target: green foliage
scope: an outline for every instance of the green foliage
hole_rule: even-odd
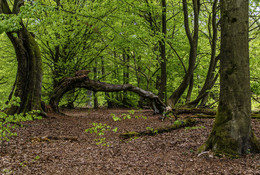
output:
[[[132,118],[131,115],[134,115],[135,111],[134,110],[130,110],[129,112],[128,110],[129,114],[124,114],[126,113],[121,114],[121,117],[116,116],[114,113],[109,114],[113,117],[112,118],[115,122],[118,121],[119,121],[127,119],[131,119]],[[140,118],[147,119],[147,117],[143,116],[139,116],[137,115],[133,118],[137,119]]]
[[[176,120],[176,122],[175,120],[173,124],[179,126],[183,124],[183,121],[179,120]]]
[[[21,27],[20,23],[21,19],[21,17],[13,14],[0,14],[0,19],[2,19],[0,25],[0,34],[2,34],[4,32],[9,32],[18,31]]]
[[[3,145],[5,141],[8,142],[9,142],[11,137],[16,136],[17,136],[17,133],[13,132],[13,129],[19,127],[18,123],[26,121],[31,121],[35,119],[41,119],[41,117],[37,115],[40,114],[40,111],[34,110],[36,111],[31,111],[25,114],[19,114],[9,115],[4,112],[2,112],[6,109],[11,107],[12,106],[19,106],[20,102],[21,102],[19,98],[15,97],[11,100],[10,100],[8,104],[2,103],[4,104],[0,104],[0,135],[1,149],[3,152]]]
[[[152,133],[157,134],[158,134],[158,130],[154,129],[150,127],[146,127],[146,130],[150,130]]]
[[[105,136],[104,138],[105,132],[110,131],[112,130],[115,134],[117,132],[118,128],[116,127],[112,129],[112,127],[106,124],[98,123],[92,123],[93,127],[86,129],[85,132],[92,134],[94,134],[99,138],[95,139],[97,145],[108,146],[109,146],[111,145],[107,142]]]
[[[117,117],[115,114],[111,113],[111,115],[114,121],[119,121],[127,119],[131,119],[131,115],[123,113],[121,116],[122,117]]]

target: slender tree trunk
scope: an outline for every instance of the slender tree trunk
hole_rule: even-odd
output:
[[[107,107],[110,108],[113,106],[111,100],[110,101],[110,96],[108,92],[105,92],[105,98],[107,101]],[[105,71],[106,73],[105,69],[104,58],[102,55],[101,60],[102,68],[101,69],[102,77],[105,77]],[[105,80],[105,79],[106,78],[102,79]]]
[[[199,150],[212,150],[219,154],[235,155],[246,154],[250,152],[260,152],[260,145],[256,137],[254,136],[251,125],[251,99],[250,84],[249,61],[248,32],[248,8],[249,0],[229,0],[231,1],[221,0],[221,47],[220,70],[220,99],[218,109],[218,111],[214,125],[210,135],[207,141]]]
[[[97,109],[99,107],[97,93],[96,91],[93,91],[94,101],[94,108]],[[94,80],[98,79],[97,78],[97,60],[95,60],[95,65],[93,69],[94,75]]]
[[[190,30],[188,16],[187,0],[183,0],[184,21],[184,22],[185,28],[185,29],[187,36],[189,40],[190,47],[189,60],[189,67],[186,73],[182,82],[179,86],[168,99],[168,105],[172,107],[176,104],[184,92],[187,88],[192,78],[195,67],[196,60],[197,54],[198,37],[199,25],[199,14],[200,4],[200,0],[193,0],[194,23],[194,27],[193,37]]]
[[[193,101],[188,103],[187,105],[192,107],[197,106],[200,101],[202,106],[206,103],[209,91],[214,85],[218,78],[218,74],[216,75],[215,76],[214,72],[216,69],[217,63],[219,59],[220,55],[216,57],[217,36],[218,35],[216,17],[217,19],[217,8],[218,0],[215,0],[212,7],[212,17],[209,17],[208,25],[209,37],[210,41],[211,39],[211,58],[208,70],[207,76],[205,80],[204,84],[196,99]],[[212,32],[213,34],[211,34],[211,28],[210,24],[212,24]]]
[[[194,78],[192,75],[189,85],[189,87],[186,98],[186,103],[190,102],[190,100],[192,93],[194,82]]]
[[[124,50],[123,57],[123,58],[125,66],[123,70],[123,84],[128,84],[129,82],[129,64],[128,66],[130,59],[129,53],[128,55]],[[127,91],[123,91],[123,105],[128,106],[128,95]]]
[[[162,32],[163,36],[162,40],[159,41],[161,56],[160,62],[161,72],[160,82],[158,95],[160,99],[164,101],[167,98],[166,93],[167,75],[167,68],[166,51],[166,45],[165,43],[167,27],[166,14],[166,0],[162,0]]]

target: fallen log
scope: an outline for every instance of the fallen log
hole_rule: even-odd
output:
[[[177,115],[182,114],[203,114],[212,115],[216,115],[216,111],[212,109],[198,108],[177,108],[172,110],[176,110],[174,111]]]
[[[188,118],[188,119],[181,121],[183,120],[178,120],[173,123],[172,125],[160,128],[154,128],[156,129],[150,128],[147,129],[149,130],[137,132],[133,132],[121,133],[119,137],[123,140],[128,139],[134,137],[144,136],[146,135],[150,136],[154,136],[154,135],[166,132],[169,132],[173,130],[179,129],[184,127],[193,126],[197,123],[195,119]]]
[[[154,111],[154,113],[161,113],[165,112],[165,104],[160,100],[158,96],[149,91],[146,91],[138,87],[136,87],[130,84],[116,85],[118,84],[112,84],[91,80],[86,76],[82,75],[79,76],[63,78],[58,87],[55,88],[49,103],[54,112],[59,112],[59,107],[58,107],[60,100],[65,93],[76,88],[84,88],[96,92],[100,91],[105,92],[107,92],[130,91],[135,93],[142,97],[150,99],[152,102],[152,107]]]
[[[198,114],[191,117],[193,118],[197,118],[206,119],[214,118],[217,116],[215,115],[210,115],[202,114]],[[251,116],[252,119],[260,119],[260,114],[258,114],[252,113]]]

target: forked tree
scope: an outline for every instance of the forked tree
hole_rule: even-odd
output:
[[[221,47],[220,70],[220,99],[216,119],[213,128],[209,137],[205,144],[200,149],[200,151],[205,150],[212,150],[217,153],[231,155],[237,155],[246,154],[250,152],[260,152],[260,146],[259,142],[253,133],[251,123],[251,100],[250,83],[249,60],[248,31],[248,16],[249,0],[221,0]]]

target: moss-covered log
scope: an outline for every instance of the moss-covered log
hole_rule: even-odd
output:
[[[179,115],[180,114],[203,114],[212,115],[216,115],[216,111],[212,109],[198,108],[176,108],[178,109],[174,109],[175,114]]]
[[[128,139],[134,137],[144,136],[146,135],[151,136],[162,133],[167,132],[181,128],[190,126],[194,126],[196,124],[196,120],[194,119],[188,118],[188,119],[181,121],[182,120],[178,121],[178,120],[174,122],[174,124],[160,128],[154,128],[156,129],[151,128],[147,128],[147,130],[146,131],[134,132],[121,133],[120,136],[121,139]]]
[[[214,118],[217,116],[215,115],[208,115],[202,114],[198,114],[191,117],[194,118],[203,118],[201,119],[205,118],[203,119],[210,118]],[[253,114],[255,113],[251,114],[251,118],[254,119],[260,119],[260,114]]]

